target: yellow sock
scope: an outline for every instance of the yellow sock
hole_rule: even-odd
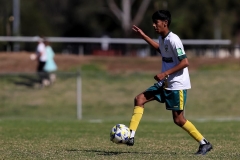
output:
[[[135,131],[136,131],[138,126],[143,114],[144,108],[139,106],[135,106],[134,111],[133,109],[133,114],[130,122],[129,129]]]
[[[187,120],[186,123],[181,127],[186,131],[198,142],[199,142],[204,138],[201,134],[190,121]]]

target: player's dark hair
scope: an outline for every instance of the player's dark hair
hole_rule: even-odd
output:
[[[164,20],[162,21],[167,20],[168,22],[168,28],[170,26],[171,22],[171,13],[167,10],[160,10],[156,11],[154,14],[153,12],[152,18],[153,22],[157,20]]]

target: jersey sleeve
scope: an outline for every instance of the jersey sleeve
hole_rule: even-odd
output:
[[[186,53],[185,53],[183,45],[179,37],[176,36],[174,39],[174,41],[171,41],[171,42],[173,49],[173,50],[179,61],[183,60],[183,59],[187,58]]]

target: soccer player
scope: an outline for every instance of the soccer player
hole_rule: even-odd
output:
[[[162,65],[161,72],[154,76],[154,78],[157,82],[135,97],[134,101],[134,105],[135,105],[129,127],[131,131],[131,136],[127,143],[128,146],[134,146],[134,137],[140,121],[142,117],[144,110],[144,104],[151,101],[156,100],[161,103],[165,103],[166,109],[172,111],[172,115],[174,123],[185,130],[189,134],[200,144],[198,151],[195,154],[205,155],[208,152],[214,147],[209,143],[189,120],[185,119],[184,114],[184,109],[186,101],[187,95],[187,90],[191,88],[191,85],[189,76],[188,67],[189,63],[185,53],[183,45],[179,37],[168,29],[171,23],[171,15],[169,11],[165,10],[159,10],[152,15],[153,25],[154,30],[160,35],[158,39],[159,41],[158,43],[146,35],[141,29],[134,25],[133,25],[132,29],[138,34],[151,46],[157,50],[160,54],[162,58]]]

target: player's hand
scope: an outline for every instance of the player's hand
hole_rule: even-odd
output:
[[[156,81],[160,81],[166,78],[167,76],[167,74],[165,73],[160,73],[156,75],[155,74],[154,78]]]
[[[132,30],[139,34],[141,36],[145,35],[145,34],[141,29],[134,25],[132,26]]]

